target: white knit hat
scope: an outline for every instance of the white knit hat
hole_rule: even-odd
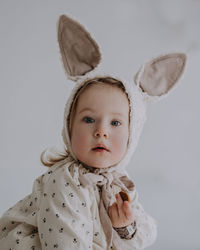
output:
[[[90,79],[98,77],[112,77],[122,82],[128,95],[130,103],[130,134],[127,152],[124,158],[114,168],[120,172],[123,171],[125,167],[129,162],[133,153],[135,150],[144,124],[146,119],[146,108],[149,103],[159,100],[167,96],[170,91],[175,87],[184,70],[186,61],[186,55],[182,53],[173,53],[160,56],[144,64],[132,79],[126,79],[115,73],[106,72],[106,69],[101,70],[101,55],[99,47],[95,41],[82,25],[70,18],[62,14],[59,19],[57,24],[58,30],[58,39],[63,65],[68,78],[69,79],[75,82],[75,86],[66,104],[64,115],[64,122],[62,134],[64,142],[72,157],[76,160],[77,159],[72,150],[71,145],[67,121],[70,113],[70,109],[77,91]]]

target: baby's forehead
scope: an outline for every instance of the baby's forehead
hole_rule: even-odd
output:
[[[85,111],[92,112],[97,112],[106,109],[108,113],[124,114],[126,117],[129,110],[129,104],[128,99],[125,93],[120,88],[106,84],[93,84],[95,85],[88,86],[88,88],[83,91],[79,96],[77,101],[77,113],[81,113]]]
[[[84,103],[91,102],[95,103],[101,101],[105,101],[109,99],[110,99],[110,102],[122,102],[120,103],[126,102],[128,101],[128,97],[126,95],[123,91],[123,90],[118,87],[107,84],[101,84],[97,83],[99,84],[93,84],[87,87],[80,94],[78,98],[78,102]]]
[[[113,97],[115,96],[119,98],[125,96],[126,96],[125,92],[120,88],[117,86],[112,85],[104,83],[97,83],[90,85],[85,88],[79,96],[80,99],[81,95],[90,96],[95,96],[99,98]]]

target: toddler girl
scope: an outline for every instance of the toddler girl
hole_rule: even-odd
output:
[[[62,15],[59,20],[58,27],[58,39],[64,67],[69,78],[77,83],[69,98],[64,111],[64,122],[62,134],[65,145],[65,153],[61,154],[54,158],[50,157],[45,159],[44,151],[40,157],[43,164],[50,167],[47,172],[35,180],[32,193],[5,212],[0,221],[0,250],[52,249],[69,250],[79,249],[83,250],[92,249],[97,250],[114,249],[121,250],[142,249],[150,245],[155,241],[157,233],[155,220],[145,212],[138,200],[138,195],[133,182],[129,178],[125,169],[136,147],[145,119],[146,101],[163,96],[174,86],[183,71],[185,63],[185,54],[173,54],[160,57],[146,64],[138,73],[133,84],[112,75],[98,74],[93,69],[97,67],[101,58],[98,46],[85,29],[78,23],[66,16]]]

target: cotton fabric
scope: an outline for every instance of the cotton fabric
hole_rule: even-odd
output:
[[[20,201],[6,212],[0,220],[0,249],[5,250],[9,249],[14,250],[24,250],[31,249],[37,250],[41,249],[78,250],[84,250],[88,249],[99,250],[115,249],[108,246],[103,228],[99,216],[99,207],[101,191],[100,187],[96,185],[92,185],[85,187],[79,182],[79,176],[85,175],[91,171],[81,165],[67,159],[56,164],[52,167],[44,174],[37,178],[34,182],[32,193]],[[131,203],[137,225],[137,232],[132,240],[120,239],[123,243],[124,249],[130,250],[133,249],[142,249],[152,244],[155,240],[157,232],[155,220],[145,212],[138,200],[138,195],[135,189],[131,194]],[[113,186],[112,191],[113,195],[119,191],[118,186]]]

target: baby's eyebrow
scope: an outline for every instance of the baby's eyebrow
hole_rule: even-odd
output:
[[[86,108],[82,109],[80,112],[79,110],[79,114],[85,111],[90,111],[94,112],[94,110],[90,108]]]
[[[95,110],[91,108],[86,108],[82,109],[80,112],[79,110],[79,114],[85,111],[90,111],[95,113]],[[115,115],[119,115],[120,116],[125,117],[125,115],[119,112],[111,112],[111,114]]]

